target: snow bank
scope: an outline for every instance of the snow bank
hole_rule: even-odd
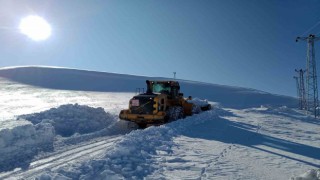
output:
[[[283,106],[279,107],[267,107],[266,111],[269,112],[276,113],[280,113],[293,114],[297,114],[297,112],[291,108],[289,108],[286,106]]]
[[[187,102],[192,103],[198,106],[203,107],[207,105],[208,105],[208,101],[207,100],[203,100],[198,98],[194,98],[191,100],[187,100]]]
[[[65,104],[67,105],[62,105],[57,108],[52,108],[48,110],[43,112],[20,116],[20,118],[26,119],[34,124],[38,124],[42,122],[49,123],[54,127],[56,134],[60,135],[64,137],[68,137],[76,133],[85,134],[101,130],[107,127],[116,120],[115,116],[105,112],[103,108],[99,107],[100,108],[95,108],[84,105],[73,104]]]
[[[157,127],[150,127],[146,129],[133,131],[123,137],[121,141],[117,142],[111,150],[107,150],[103,158],[93,160],[83,164],[75,169],[66,168],[62,168],[54,172],[48,172],[44,175],[53,177],[59,174],[72,179],[142,179],[154,171],[161,171],[165,167],[160,163],[166,161],[166,159],[159,159],[160,155],[170,155],[172,152],[172,148],[175,144],[173,138],[183,133],[183,132],[197,124],[202,123],[206,121],[213,120],[217,117],[215,111],[208,111],[198,115]]]
[[[320,169],[317,170],[313,169],[311,170],[310,170],[306,172],[299,176],[291,178],[291,180],[320,180]]]
[[[17,126],[11,129],[1,129],[0,134],[0,171],[4,171],[12,169],[16,167],[26,167],[34,156],[38,154],[41,151],[45,151],[52,150],[53,147],[54,131],[53,127],[47,123],[40,123],[34,126],[30,122],[29,124],[25,124],[21,126]]]
[[[154,161],[153,156],[160,152],[164,154],[169,154],[170,152],[171,146],[173,146],[171,139],[174,135],[174,132],[167,127],[163,126],[159,127],[153,127],[149,128],[144,131],[140,130],[135,131],[125,136],[122,141],[116,144],[114,148],[111,151],[107,152],[104,159],[96,160],[90,162],[82,166],[81,168],[85,174],[80,177],[86,179],[91,179],[97,177],[100,179],[105,179],[110,176],[117,176],[126,179],[130,178],[137,179],[144,177],[151,172],[158,168]],[[95,172],[98,168],[102,171]]]
[[[27,167],[31,161],[39,152],[52,150],[54,145],[61,144],[67,144],[78,143],[99,136],[128,132],[125,125],[127,125],[117,121],[115,116],[105,112],[103,108],[94,108],[86,106],[67,104],[68,105],[63,105],[57,108],[53,108],[43,112],[26,115],[22,115],[18,117],[18,121],[21,121],[20,126],[12,126],[0,129],[0,171],[5,171],[14,169],[16,167]],[[60,136],[69,136],[64,138]]]
[[[286,106],[275,107],[269,106],[262,106],[259,108],[250,108],[245,111],[252,112],[265,113],[269,114],[273,114],[289,116],[295,116],[301,119],[303,119],[308,118],[305,113],[304,111],[295,109],[289,108]]]

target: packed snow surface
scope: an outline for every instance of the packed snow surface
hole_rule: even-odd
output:
[[[158,127],[151,127],[144,130],[136,130],[124,136],[121,141],[115,144],[113,150],[106,151],[104,157],[100,159],[96,159],[85,163],[80,166],[68,168],[68,171],[59,169],[57,172],[47,172],[41,175],[42,176],[56,177],[58,174],[66,178],[79,179],[107,179],[111,178],[118,179],[140,179],[149,175],[155,172],[159,173],[165,169],[163,165],[173,152],[173,148],[177,144],[172,140],[176,137],[181,135],[184,131],[188,131],[192,126],[212,120],[217,117],[214,111],[210,111],[199,115],[195,117],[173,122],[167,125]],[[178,159],[168,160],[173,162],[175,161],[180,162],[179,157]]]
[[[296,126],[297,115],[304,116],[297,111],[294,115],[284,113],[288,112],[288,108],[284,107],[274,113],[265,114],[266,108],[258,108],[242,110],[227,110],[216,108],[211,111],[206,112],[158,127],[151,127],[144,130],[136,130],[122,137],[114,146],[113,150],[106,150],[104,156],[84,163],[80,165],[45,172],[39,176],[55,177],[58,175],[65,178],[82,179],[104,179],[113,177],[115,179],[140,179],[144,178],[151,179],[289,179],[309,169],[319,166],[320,162],[319,151],[319,142],[320,138],[319,134],[310,137],[311,134],[316,134],[319,126],[313,127],[308,120],[298,123],[302,126]],[[314,177],[313,171],[307,175],[301,177]],[[307,144],[304,139],[308,139]]]
[[[186,95],[208,100],[210,104],[215,104],[212,110],[164,125],[136,130],[132,124],[117,119],[119,111],[128,107],[128,100],[135,95],[134,88],[145,87],[145,77],[56,68],[22,67],[20,68],[9,68],[0,70],[0,94],[0,112],[0,165],[11,167],[0,169],[0,179],[111,179],[290,179],[317,178],[320,166],[320,121],[294,108],[296,102],[295,98],[275,95],[250,89],[186,81],[180,81],[181,91]],[[92,120],[106,128],[100,129],[95,125],[89,127],[89,131],[83,131],[82,127]],[[60,135],[55,133],[66,121],[71,124],[70,133],[62,130]],[[79,128],[76,119],[81,119]]]

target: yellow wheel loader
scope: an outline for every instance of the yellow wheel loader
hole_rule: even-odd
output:
[[[180,84],[176,81],[151,81],[147,80],[147,89],[146,93],[142,93],[135,96],[129,101],[129,109],[121,110],[119,118],[123,120],[134,122],[140,126],[138,127],[144,128],[151,125],[160,125],[168,122],[186,117],[202,111],[211,110],[211,105],[207,103],[201,103],[201,105],[193,103],[190,96],[186,100],[183,96],[183,93],[180,93]]]

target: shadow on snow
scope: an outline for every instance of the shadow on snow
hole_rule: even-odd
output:
[[[276,149],[307,157],[315,159],[320,161],[320,148],[298,143],[293,142],[286,140],[261,134],[259,132],[260,127],[240,122],[235,122],[219,117],[219,118],[211,120],[201,124],[194,126],[190,130],[183,133],[183,135],[194,138],[200,138],[208,140],[214,140],[219,141],[225,143],[242,145],[258,150],[300,162],[319,168],[320,165],[315,163],[293,157],[268,150],[256,146],[262,145]]]
[[[313,115],[306,115],[301,113],[303,113],[302,109],[301,112],[298,112],[292,109],[288,109],[288,107],[286,110],[282,111],[278,109],[270,109],[258,111],[255,112],[260,113],[274,115],[279,115],[287,117],[294,121],[300,122],[313,124],[316,125],[320,125],[320,120],[313,117]]]

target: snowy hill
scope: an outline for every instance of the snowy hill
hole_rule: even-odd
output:
[[[81,70],[44,67],[17,67],[15,68],[6,68],[0,69],[0,76],[20,83],[47,88],[65,90],[89,91],[106,92],[134,92],[136,88],[146,88],[145,80],[150,79],[164,79],[166,78],[148,77],[138,76],[99,72]],[[225,107],[241,108],[256,107],[262,105],[266,105],[295,107],[297,104],[297,100],[291,97],[276,95],[256,90],[245,88],[227,86],[196,82],[193,81],[179,80],[181,86],[181,90],[185,96],[191,95],[197,97],[221,103]]]
[[[214,106],[213,110],[160,126],[138,129],[132,124],[119,120],[117,116],[120,110],[128,107],[128,101],[134,94],[135,87],[145,87],[145,77],[69,69],[42,67],[20,67],[18,68],[1,68],[0,76],[0,179],[156,179],[291,179],[320,179],[320,120],[307,115],[303,112],[293,108],[296,102],[294,98],[275,95],[251,89],[217,85],[181,80],[181,89],[185,95],[209,99],[213,104],[220,103],[222,106]]]

